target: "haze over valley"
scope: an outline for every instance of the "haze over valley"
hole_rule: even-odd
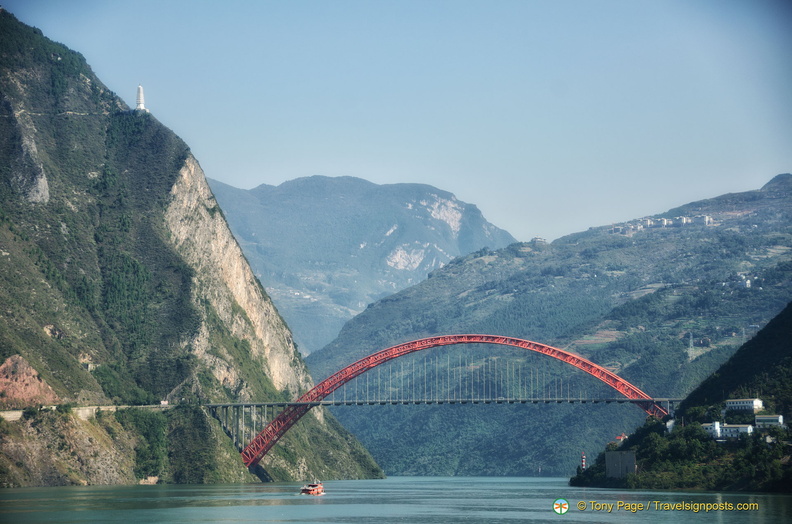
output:
[[[213,126],[217,142],[196,137],[155,82],[130,106],[94,72],[84,56],[0,8],[0,410],[0,487],[157,483],[182,484],[380,478],[384,475],[572,476],[584,449],[592,454],[643,423],[647,413],[634,404],[581,403],[615,396],[612,375],[655,398],[681,398],[697,390],[696,422],[720,414],[717,373],[730,370],[720,396],[764,394],[777,414],[792,417],[786,382],[789,305],[792,294],[792,180],[787,121],[763,111],[737,129],[753,138],[740,148],[716,126],[691,130],[707,137],[692,144],[639,138],[646,148],[630,149],[636,122],[590,119],[585,133],[605,140],[629,160],[612,179],[602,175],[611,166],[559,123],[582,106],[610,114],[617,106],[574,97],[554,119],[542,118],[537,106],[499,106],[498,86],[524,85],[526,65],[503,67],[524,80],[510,83],[500,74],[484,75],[479,59],[439,61],[462,74],[455,90],[442,89],[408,107],[438,109],[425,119],[396,119],[407,110],[404,98],[384,105],[381,92],[344,109],[353,121],[376,103],[393,115],[392,140],[351,140],[344,125],[328,140],[286,126],[323,113],[315,108],[290,119],[258,117],[237,165],[259,166],[253,190],[234,187],[215,154],[228,150],[218,135],[239,131],[215,113],[218,104],[195,105],[191,112]],[[537,341],[599,366],[601,377],[542,353],[490,344],[432,346],[378,365],[331,392],[355,405],[327,407],[293,403],[325,378],[378,351],[416,339],[456,333],[483,333]],[[331,82],[331,68],[311,70],[310,83],[281,79],[288,89],[335,108],[346,91]],[[248,445],[280,409],[294,426],[271,425],[260,438],[274,444],[261,462],[246,468]],[[448,17],[430,1],[425,23],[447,18],[454,28],[484,7],[473,1]],[[299,143],[341,149],[361,162],[341,171],[338,156],[293,153]],[[482,13],[499,20],[512,11],[534,25],[543,19],[530,5],[504,3]],[[423,23],[410,2],[382,7],[378,15],[396,13],[395,27]],[[181,79],[205,94],[188,56],[166,64]],[[736,382],[733,363],[754,352],[763,356],[744,383]],[[775,486],[790,468],[774,456],[761,483],[742,486]],[[186,9],[172,30],[179,33],[200,10],[228,17],[237,11],[215,5],[212,9]],[[302,135],[275,161],[274,132]],[[748,22],[729,11],[725,19],[754,27],[768,15],[740,8]],[[508,25],[501,34],[519,36],[517,49],[533,49],[520,25]],[[382,175],[386,172],[418,178],[435,169],[444,175],[415,183]],[[656,188],[672,191],[675,203],[657,210]],[[224,94],[231,115],[241,99],[252,114],[262,105]],[[757,91],[741,83],[738,90],[754,109]],[[723,74],[680,91],[700,94]],[[90,23],[123,36],[128,25]],[[11,2],[23,14],[49,20],[42,12]],[[649,161],[660,156],[676,159],[679,170]],[[464,106],[471,121],[443,118]],[[249,7],[293,14],[284,4]],[[699,184],[692,199],[678,177]],[[789,39],[772,32],[756,46]],[[222,52],[229,62],[256,54]],[[175,4],[166,3],[160,21],[170,20]],[[144,17],[134,31],[144,34],[153,17]],[[300,164],[308,174],[272,167]],[[96,11],[112,18],[120,3]],[[677,120],[663,132],[692,128]],[[398,42],[433,51],[399,34]],[[187,128],[189,144],[169,127]],[[383,128],[360,125],[374,139]],[[414,81],[387,85],[415,91]],[[707,162],[716,150],[731,160]],[[756,67],[765,71],[785,50]],[[494,136],[489,124],[500,121],[506,126]],[[220,87],[248,85],[228,77]],[[668,104],[679,88],[656,98]],[[666,427],[654,421],[655,443]],[[274,73],[261,89],[277,88]],[[657,87],[651,74],[637,83]],[[542,239],[542,226],[552,226],[553,235]],[[474,30],[472,43],[490,41]],[[515,129],[511,114],[526,115]],[[705,107],[718,116],[719,101]],[[499,161],[519,157],[508,169]]]
[[[400,184],[380,185],[350,177],[334,178],[317,176],[286,182],[276,187],[262,185],[250,190],[240,190],[210,179],[213,191],[250,263],[293,331],[302,352],[306,354],[323,347],[337,336],[343,324],[378,299],[424,280],[430,272],[441,267],[456,257],[484,248],[501,248],[516,241],[511,235],[487,222],[475,205],[462,202],[446,191],[422,184]]]

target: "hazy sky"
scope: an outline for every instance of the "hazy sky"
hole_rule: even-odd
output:
[[[357,176],[377,183],[418,182],[432,184],[480,207],[486,218],[523,241],[539,235],[550,239],[588,228],[657,213],[693,200],[758,188],[778,173],[792,171],[792,1],[525,0],[315,1],[3,0],[2,5],[24,22],[42,29],[45,35],[82,53],[102,81],[134,108],[137,84],[144,85],[147,108],[188,143],[208,176],[243,189],[316,174]]]

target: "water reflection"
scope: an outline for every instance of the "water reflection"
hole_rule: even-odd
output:
[[[299,495],[300,483],[193,486],[124,486],[33,488],[0,490],[0,521],[25,523],[70,522],[152,522],[168,524],[186,522],[340,522],[351,523],[420,522],[424,523],[471,522],[559,522],[559,516],[552,512],[553,501],[561,497],[569,501],[570,510],[562,519],[567,522],[706,522],[730,524],[740,522],[792,522],[792,496],[786,495],[689,492],[627,491],[570,488],[563,479],[507,478],[397,478],[379,480],[325,482],[326,495],[320,497]],[[605,508],[618,502],[648,505],[655,501],[670,503],[757,503],[760,511],[742,512],[733,511],[699,512],[661,511],[651,509],[640,512],[593,510],[590,503],[597,502]],[[577,508],[577,502],[585,502],[587,507],[583,512]]]

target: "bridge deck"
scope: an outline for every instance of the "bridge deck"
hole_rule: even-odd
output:
[[[400,399],[374,400],[370,399],[348,400],[327,400],[308,402],[272,402],[248,403],[203,404],[209,408],[232,407],[279,407],[283,408],[291,406],[343,406],[366,405],[409,405],[432,404],[526,404],[579,403],[583,404],[590,403],[594,404],[601,403],[645,403],[649,401],[660,403],[676,403],[681,402],[682,398],[655,398],[650,400],[643,398],[632,398],[618,397],[614,398],[597,398],[593,399],[577,398],[541,398],[519,399],[502,398],[494,399]]]

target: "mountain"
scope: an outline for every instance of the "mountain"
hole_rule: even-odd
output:
[[[475,206],[457,200],[453,194],[422,184],[396,184],[378,185],[358,178],[313,176],[285,182],[278,186],[262,185],[250,190],[238,189],[213,180],[209,181],[217,200],[254,270],[261,279],[293,332],[304,355],[322,347],[336,337],[342,325],[372,302],[425,279],[427,274],[457,257],[485,247],[498,249],[516,241],[511,235],[487,222]]]
[[[788,304],[792,291],[792,175],[783,173],[758,190],[724,195],[625,223],[593,228],[547,243],[537,242],[514,244],[498,251],[483,250],[457,259],[430,274],[428,280],[374,303],[345,325],[337,339],[305,359],[317,381],[369,353],[405,341],[433,335],[453,333],[488,333],[523,338],[570,350],[608,368],[655,397],[683,397]],[[354,407],[333,409],[342,423],[360,438],[388,474],[486,474],[521,475],[543,473],[568,474],[574,471],[582,450],[600,449],[617,435],[638,426],[644,415],[633,406],[584,405],[514,406],[513,407],[433,406]],[[514,355],[511,369],[525,369],[532,384],[541,376],[537,395],[553,397],[561,387],[574,395],[614,396],[614,392],[562,364],[553,367],[544,356]],[[504,352],[489,347],[474,353],[456,348],[432,350],[437,360],[409,367],[424,376],[454,376],[468,368],[487,370]],[[557,445],[557,435],[564,435],[564,446]],[[441,399],[450,392],[440,389]]]
[[[755,424],[754,413],[725,412],[725,400],[761,397],[765,409],[761,414],[782,415],[787,422],[792,416],[792,302],[786,308],[685,398],[677,411],[675,423],[670,431],[658,421],[649,421],[630,435],[619,448],[611,443],[606,450],[635,451],[638,473],[625,479],[605,478],[605,454],[600,455],[591,468],[580,472],[569,481],[573,486],[628,487],[643,489],[691,489],[746,491],[792,491],[792,466],[789,462],[791,434],[789,430],[777,427],[756,431],[735,441],[717,442],[702,428],[701,423],[715,422],[737,424]]]
[[[253,481],[217,421],[200,407],[201,403],[285,400],[313,385],[290,332],[247,263],[214,198],[199,165],[184,142],[146,111],[132,111],[95,76],[81,55],[51,41],[0,8],[0,305],[0,408],[28,408],[20,422],[1,421],[0,428],[0,485],[28,485],[129,483],[148,476],[171,482]],[[320,410],[306,420],[257,474],[276,479],[376,476],[377,467],[330,415]],[[158,413],[133,410],[83,421],[71,409],[79,405],[160,403],[167,400],[174,409]],[[57,411],[37,411],[37,405],[60,405]],[[333,444],[306,445],[311,440]],[[298,457],[287,447],[302,449]]]
[[[761,397],[773,412],[784,416],[785,420],[792,420],[792,302],[787,307],[755,336],[744,345],[711,375],[694,389],[681,404],[679,411],[681,416],[694,417],[695,408],[719,406],[727,399]]]

